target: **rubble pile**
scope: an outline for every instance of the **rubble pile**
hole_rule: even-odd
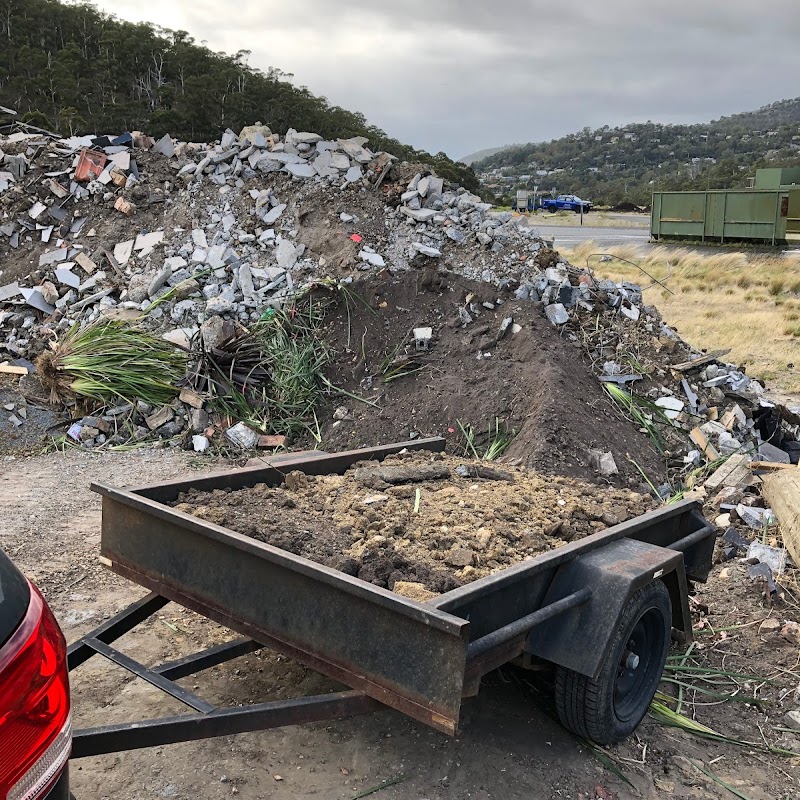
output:
[[[298,293],[325,280],[345,285],[361,273],[450,272],[491,285],[499,299],[536,302],[561,336],[586,351],[600,379],[649,398],[672,425],[690,434],[693,444],[682,449],[688,469],[729,453],[755,458],[798,461],[797,428],[786,423],[759,385],[735,367],[712,359],[679,371],[676,366],[698,356],[643,301],[640,286],[606,281],[564,262],[524,219],[493,211],[490,205],[462,188],[451,186],[422,166],[399,163],[391,154],[370,151],[364,138],[325,140],[317,134],[290,130],[284,137],[257,123],[208,145],[136,134],[58,139],[21,133],[0,139],[0,371],[33,371],[33,362],[47,345],[75,325],[84,326],[105,318],[136,321],[180,348],[215,348],[271,310],[288,305]],[[179,435],[202,451],[215,432],[203,397],[190,403],[178,398],[165,411],[132,400],[75,423],[68,436],[88,446]],[[469,302],[458,310],[460,326],[472,327],[485,309]],[[232,446],[251,446],[260,437],[228,435]]]

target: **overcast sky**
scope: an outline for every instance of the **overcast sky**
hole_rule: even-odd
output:
[[[797,0],[661,0],[657,4],[644,0],[396,0],[294,0],[274,3],[252,0],[97,0],[98,7],[125,19],[185,30],[216,51],[251,50],[250,65],[263,69],[273,66],[294,74],[294,81],[346,108],[361,111],[372,122],[399,139],[432,152],[444,150],[454,157],[505,143],[548,140],[579,129],[638,121],[699,122],[800,95],[800,8]]]

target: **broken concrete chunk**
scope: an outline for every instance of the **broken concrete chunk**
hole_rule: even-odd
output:
[[[258,442],[259,434],[241,422],[225,430],[225,437],[234,445],[242,449],[251,449],[255,448]]]
[[[597,472],[605,477],[610,477],[618,474],[619,471],[612,453],[592,449],[589,452],[589,462],[591,467]]]
[[[360,259],[376,267],[385,267],[385,261],[382,256],[376,253],[365,250],[361,250],[359,254]]]
[[[559,303],[554,303],[545,307],[545,314],[550,322],[555,325],[562,325],[568,322],[570,318],[569,314],[563,304]]]
[[[167,158],[172,158],[175,152],[175,146],[172,139],[168,134],[166,134],[153,145],[152,150],[163,155]]]

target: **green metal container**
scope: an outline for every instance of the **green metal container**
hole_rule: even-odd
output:
[[[800,168],[758,170],[754,189],[677,192],[654,192],[651,219],[651,237],[657,241],[675,239],[702,241],[746,241],[775,244],[783,244],[800,236]]]

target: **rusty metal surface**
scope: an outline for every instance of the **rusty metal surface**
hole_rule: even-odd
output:
[[[104,496],[101,553],[114,571],[263,644],[271,646],[305,664],[427,724],[451,734],[456,731],[462,693],[469,623],[432,607],[415,602],[332,569],[162,505],[151,496],[168,500],[198,481],[127,491],[97,484],[94,488]],[[407,446],[403,445],[283,462],[279,473],[272,467],[240,470],[203,480],[207,488],[223,485],[242,486],[279,479],[287,468],[319,473],[338,471],[366,458],[378,458]],[[438,447],[441,439],[409,443],[413,447]]]

